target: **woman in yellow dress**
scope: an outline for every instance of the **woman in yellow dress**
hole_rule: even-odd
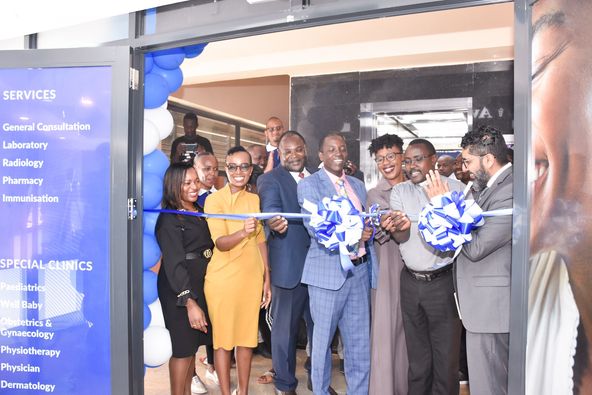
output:
[[[215,368],[219,378],[222,395],[230,395],[230,370],[231,350],[236,347],[236,361],[238,376],[238,387],[232,394],[248,395],[248,385],[251,366],[252,350],[258,344],[258,325],[259,309],[268,307],[271,300],[270,276],[267,258],[267,250],[262,224],[253,217],[242,221],[209,218],[208,224],[215,249],[206,273],[204,289],[209,313],[212,324]],[[259,197],[245,190],[247,183],[252,172],[251,157],[245,149],[239,146],[229,149],[226,159],[226,171],[229,182],[226,186],[208,197],[204,209],[205,213],[226,214],[234,214],[259,212]]]

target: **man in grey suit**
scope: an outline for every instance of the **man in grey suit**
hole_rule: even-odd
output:
[[[358,247],[349,257],[352,268],[342,268],[339,251],[330,251],[317,241],[308,220],[304,220],[312,239],[305,263],[302,282],[308,284],[311,313],[314,324],[312,355],[312,381],[314,395],[327,395],[331,376],[331,342],[338,326],[344,343],[347,390],[348,395],[364,395],[368,394],[370,363],[370,285],[375,286],[376,272],[376,264],[373,255],[373,247],[368,242],[373,232],[369,226],[365,227]],[[305,200],[317,204],[325,197],[331,197],[335,195],[347,196],[358,210],[362,211],[366,196],[364,184],[355,178],[345,175],[343,168],[347,158],[347,147],[344,138],[336,133],[330,133],[321,139],[319,149],[319,157],[323,164],[323,168],[298,183],[298,200],[301,208]],[[302,213],[309,213],[303,208]]]
[[[464,245],[456,263],[457,290],[462,321],[467,331],[467,351],[471,392],[478,394],[507,394],[508,374],[509,322],[512,226],[512,215],[495,217],[487,217],[483,225],[472,232],[472,241]],[[472,175],[480,193],[478,203],[483,210],[511,209],[513,205],[513,183],[512,168],[506,154],[507,150],[502,133],[494,128],[482,127],[475,131],[469,132],[463,137],[461,144],[463,165]],[[436,178],[432,185],[426,188],[431,197],[439,194],[443,188]]]

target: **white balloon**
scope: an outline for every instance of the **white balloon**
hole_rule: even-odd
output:
[[[156,149],[160,141],[159,133],[155,126],[152,122],[145,120],[144,121],[143,146],[143,155],[149,154]]]
[[[172,116],[170,112],[165,108],[160,107],[155,109],[144,109],[144,121],[151,121],[158,131],[160,136],[161,140],[169,136],[173,129],[174,125],[174,121]]]
[[[156,367],[161,365],[168,361],[172,355],[172,346],[169,332],[166,328],[158,326],[149,326],[144,332],[144,364],[151,367]]]
[[[161,305],[159,299],[155,299],[157,300],[148,306],[149,309],[151,314],[151,320],[149,326],[154,326],[165,327],[165,324],[162,310]]]

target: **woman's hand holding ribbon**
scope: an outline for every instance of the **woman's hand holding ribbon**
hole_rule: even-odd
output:
[[[248,237],[250,235],[255,232],[257,224],[257,219],[255,218],[249,218],[244,221],[244,238]]]

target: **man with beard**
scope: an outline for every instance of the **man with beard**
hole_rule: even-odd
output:
[[[463,324],[467,331],[466,338],[470,383],[471,391],[478,394],[506,394],[508,385],[508,364],[512,225],[512,215],[485,218],[485,224],[471,232],[472,240],[463,246],[456,264],[458,301]],[[507,157],[507,148],[501,132],[491,127],[482,126],[476,131],[468,132],[461,141],[463,164],[473,177],[480,193],[477,203],[485,211],[504,209],[511,209],[513,205],[513,187],[512,166]],[[426,190],[431,198],[447,191],[437,174],[429,174]]]
[[[427,173],[434,170],[436,163],[436,152],[434,147],[428,140],[416,139],[410,142],[404,154],[403,164],[409,180],[398,184],[393,187],[390,198],[390,208],[394,211],[389,214],[393,219],[394,231],[392,235],[398,243],[405,267],[401,272],[401,308],[409,361],[408,386],[410,394],[459,394],[458,372],[459,362],[459,347],[461,327],[455,304],[452,267],[454,258],[454,252],[441,252],[428,245],[422,238],[418,230],[417,221],[420,212],[430,202],[424,187]],[[451,190],[462,191],[465,185],[460,182],[439,176],[444,184],[449,185]]]
[[[271,233],[267,239],[271,272],[271,281],[274,298],[271,308],[273,323],[271,331],[271,349],[276,391],[277,395],[294,395],[298,382],[295,375],[296,359],[296,345],[300,321],[305,318],[309,340],[312,341],[312,320],[310,314],[308,290],[307,286],[301,283],[302,273],[306,256],[310,243],[310,237],[301,220],[276,216],[266,221]],[[287,131],[279,140],[278,148],[282,165],[259,177],[257,185],[261,202],[261,212],[273,212],[300,213],[300,208],[297,198],[297,184],[311,173],[305,168],[306,156],[305,139],[297,131]]]
[[[368,241],[374,232],[369,224],[364,227],[359,244],[348,257],[341,257],[339,253],[326,248],[317,239],[308,219],[303,220],[312,239],[307,255],[302,278],[302,282],[308,285],[311,313],[314,324],[312,352],[312,386],[315,395],[328,395],[331,376],[331,342],[338,327],[345,347],[345,372],[348,394],[359,395],[368,393],[370,364],[370,287],[376,288],[376,265],[373,247]],[[348,198],[359,211],[363,211],[367,196],[364,184],[356,178],[345,175],[344,168],[348,155],[346,142],[342,135],[335,133],[329,133],[322,138],[319,145],[319,158],[323,164],[323,168],[298,183],[298,200],[303,213],[310,213],[303,206],[305,200],[317,206],[323,198],[337,195]]]

